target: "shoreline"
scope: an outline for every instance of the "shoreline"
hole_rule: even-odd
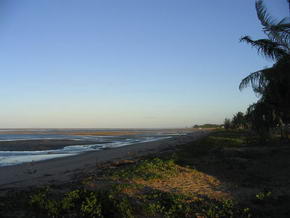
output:
[[[25,163],[18,165],[0,167],[0,189],[13,188],[23,188],[31,186],[38,186],[46,184],[57,184],[71,181],[74,175],[78,173],[85,172],[96,167],[97,164],[125,159],[130,159],[143,156],[152,153],[160,152],[165,149],[171,148],[175,146],[184,144],[198,139],[208,134],[210,131],[198,130],[183,136],[176,136],[169,139],[165,139],[151,142],[139,143],[116,148],[85,152],[78,155],[47,160],[29,163]]]

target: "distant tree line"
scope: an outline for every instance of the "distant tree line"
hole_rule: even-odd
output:
[[[194,125],[193,128],[219,128],[223,125],[215,124],[204,124],[200,125]]]
[[[226,119],[224,123],[225,128],[249,128],[253,130],[262,137],[269,137],[272,131],[279,128],[281,137],[284,138],[288,138],[290,118],[290,36],[290,17],[287,17],[279,21],[273,19],[266,9],[262,0],[256,0],[256,7],[257,15],[263,27],[263,31],[268,38],[255,40],[248,36],[241,37],[241,41],[249,44],[253,47],[257,49],[258,53],[263,56],[274,61],[273,66],[251,73],[241,81],[239,86],[240,90],[245,88],[251,86],[256,95],[259,96],[259,100],[255,103],[249,106],[245,114],[240,112],[234,115],[232,119]]]

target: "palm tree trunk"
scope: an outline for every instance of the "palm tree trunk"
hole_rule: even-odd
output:
[[[285,125],[282,120],[280,116],[279,119],[280,133],[281,131],[280,135],[281,133],[281,139],[285,138],[284,137],[284,130],[285,132],[284,127]]]
[[[285,125],[285,136],[287,140],[288,142],[289,140],[289,125],[287,122]],[[290,0],[289,0],[289,1],[290,1]]]

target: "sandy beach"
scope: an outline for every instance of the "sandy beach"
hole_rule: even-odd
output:
[[[89,171],[97,165],[102,163],[107,162],[125,159],[130,159],[166,150],[178,145],[182,145],[195,140],[208,134],[208,131],[198,130],[183,136],[178,136],[167,139],[151,142],[142,143],[130,145],[118,148],[87,152],[79,155],[74,156],[43,161],[30,163],[25,163],[20,165],[0,167],[0,189],[13,188],[22,188],[32,186],[36,186],[48,184],[56,184],[71,181],[76,174]]]

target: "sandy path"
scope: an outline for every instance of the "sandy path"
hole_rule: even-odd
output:
[[[132,158],[160,151],[177,145],[181,145],[195,140],[208,134],[208,131],[201,131],[196,131],[185,136],[179,136],[168,139],[153,142],[141,143],[112,149],[89,152],[74,156],[43,161],[32,163],[25,163],[20,165],[0,167],[0,189],[13,188],[21,188],[31,186],[47,184],[56,184],[68,181],[77,173],[87,171],[93,168],[97,164],[109,161]]]

